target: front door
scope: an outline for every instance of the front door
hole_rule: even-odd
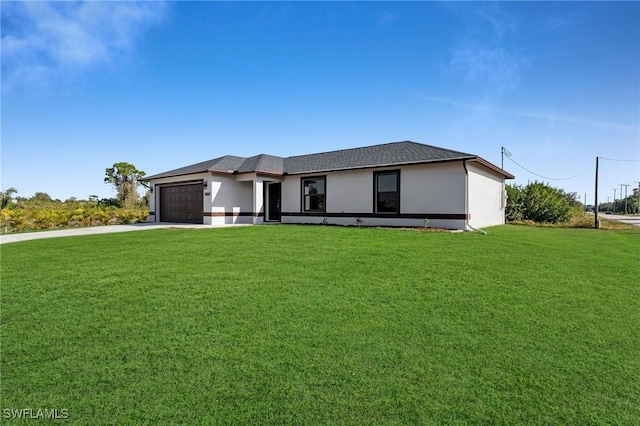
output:
[[[268,183],[268,202],[267,221],[275,221],[279,222],[281,219],[281,183]]]

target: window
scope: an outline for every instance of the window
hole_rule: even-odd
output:
[[[392,171],[374,172],[375,209],[375,213],[400,213],[400,188],[399,190],[400,173],[398,170]]]
[[[303,194],[303,212],[325,212],[326,208],[325,199],[325,176],[322,177],[306,178],[302,180]]]

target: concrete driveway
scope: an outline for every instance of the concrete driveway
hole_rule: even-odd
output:
[[[72,236],[101,234],[112,233],[137,231],[166,228],[205,229],[218,227],[241,226],[249,226],[247,225],[207,225],[187,224],[165,223],[141,223],[137,224],[100,226],[81,228],[72,228],[68,229],[34,232],[0,235],[0,244],[4,244],[37,239],[52,238]]]

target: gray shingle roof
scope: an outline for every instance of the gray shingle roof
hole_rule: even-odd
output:
[[[308,173],[335,170],[407,164],[457,159],[474,158],[474,155],[409,141],[405,141],[329,152],[290,157],[285,159],[285,173],[292,174]]]
[[[238,173],[260,172],[274,174],[283,174],[285,158],[264,154],[260,154],[260,155],[248,158],[244,162],[237,170]]]
[[[246,159],[242,157],[228,155],[225,156],[187,166],[150,176],[143,177],[143,180],[147,180],[165,177],[179,176],[184,175],[193,174],[210,171],[223,172],[236,171]]]
[[[264,154],[248,158],[232,156],[225,156],[162,173],[145,177],[144,180],[198,173],[210,171],[226,173],[266,173],[279,175],[288,174],[316,173],[329,171],[433,162],[470,159],[475,159],[492,168],[505,173],[506,177],[514,177],[475,155],[409,141],[404,141],[342,150],[289,157],[285,158]]]

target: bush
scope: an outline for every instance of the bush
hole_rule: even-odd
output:
[[[2,232],[17,231],[24,231],[27,227],[27,215],[25,210],[19,209],[10,209],[6,208],[1,211],[0,219],[1,217],[1,222]]]
[[[521,186],[515,185],[506,185],[507,201],[505,212],[506,221],[511,222],[519,222],[524,220],[524,214],[525,216],[523,201],[523,190]]]
[[[549,186],[539,182],[533,182],[524,187],[516,185],[507,185],[507,205],[505,214],[508,221],[533,221],[539,223],[561,223],[568,222],[571,218],[571,213],[572,209],[563,191]]]
[[[64,228],[71,227],[136,223],[146,221],[148,217],[148,209],[121,209],[113,207],[104,207],[96,206],[82,207],[72,202],[65,206],[43,208],[31,206],[27,208],[5,208],[0,211],[0,232],[18,232],[28,230]]]
[[[572,208],[571,212],[571,216],[569,221],[561,224],[562,227],[577,228],[594,228],[594,219],[595,219],[593,215],[586,215],[581,209],[577,208]]]
[[[148,212],[146,211],[131,209],[123,209],[118,212],[118,217],[121,223],[126,223],[131,224],[146,221],[148,217]]]

